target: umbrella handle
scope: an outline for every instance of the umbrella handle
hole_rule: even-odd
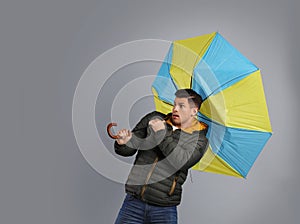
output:
[[[117,126],[117,123],[109,123],[107,126],[107,132],[110,138],[111,137],[113,139],[119,139],[120,137],[120,136],[112,134],[111,129],[113,126]]]

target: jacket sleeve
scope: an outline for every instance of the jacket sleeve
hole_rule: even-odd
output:
[[[114,146],[114,147],[116,154],[120,155],[125,157],[132,156],[136,153],[137,150],[126,145],[125,144],[123,145],[118,144],[117,141],[115,141]]]
[[[195,165],[202,157],[207,149],[208,145],[208,140],[204,134],[200,134],[198,132],[191,134],[180,134],[180,140],[174,139],[179,137],[173,134],[169,134],[165,135],[165,137],[158,146],[161,151],[169,162],[173,165],[176,170],[182,169],[183,170],[188,169]],[[161,134],[158,132],[156,133],[159,135]]]
[[[149,129],[148,124],[151,119],[157,116],[158,117],[163,118],[164,115],[155,111],[148,114],[141,119],[132,131],[132,138],[124,145],[119,145],[116,140],[114,146],[116,154],[123,156],[130,156],[134,155],[137,151],[138,150],[142,149],[146,150],[151,148],[152,142],[150,136],[148,139],[147,137],[149,133]]]

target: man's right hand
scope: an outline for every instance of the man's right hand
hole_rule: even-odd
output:
[[[116,139],[117,143],[120,145],[126,144],[132,137],[132,135],[131,131],[126,129],[121,129],[123,130],[119,130],[117,133],[117,135],[121,138]]]

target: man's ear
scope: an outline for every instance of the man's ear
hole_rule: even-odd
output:
[[[197,108],[193,108],[193,112],[192,110],[194,117],[196,115],[198,111]]]

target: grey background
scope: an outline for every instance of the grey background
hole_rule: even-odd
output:
[[[0,2],[0,65],[1,71],[0,94],[1,98],[0,215],[0,222],[5,224],[28,223],[74,224],[89,223],[113,223],[124,196],[124,188],[122,184],[111,181],[95,171],[82,156],[77,146],[72,129],[72,101],[76,86],[85,69],[95,58],[116,45],[137,39],[152,38],[169,40],[182,39],[207,33],[218,31],[262,70],[264,86],[274,133],[245,180],[193,171],[193,184],[189,179],[185,185],[183,202],[179,207],[179,223],[285,223],[294,224],[299,223],[299,168],[298,127],[299,101],[298,96],[299,72],[299,4],[299,0],[240,0],[156,1],[146,1],[128,0],[121,1],[33,0],[5,0]],[[96,111],[97,125],[101,138],[109,149],[113,142],[105,136],[104,126],[110,119],[110,100],[120,87],[142,74],[156,72],[159,67],[159,63],[145,62],[128,66],[114,74],[101,91]],[[133,107],[129,118],[131,126],[145,113],[152,109],[151,98],[145,97],[137,102]],[[104,98],[110,90],[111,95]]]

